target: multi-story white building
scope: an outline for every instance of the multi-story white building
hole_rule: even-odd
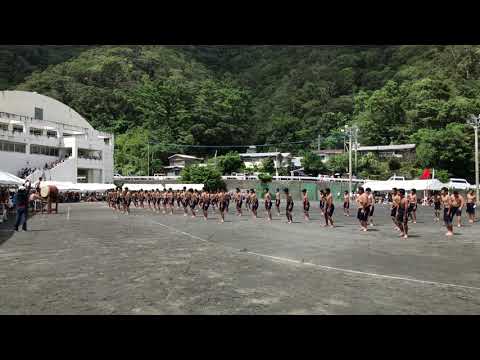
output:
[[[17,175],[26,168],[38,169],[27,178],[34,181],[42,175],[45,180],[74,182],[107,183],[113,183],[113,166],[114,138],[112,134],[97,131],[78,113],[64,104],[52,98],[32,92],[18,91],[0,91],[0,169]]]

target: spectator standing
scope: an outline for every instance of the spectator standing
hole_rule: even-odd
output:
[[[16,210],[16,221],[14,229],[17,231],[20,224],[22,224],[22,229],[27,232],[28,200],[28,191],[24,186],[20,186],[17,193],[14,197],[14,201]]]
[[[38,177],[40,178],[36,181],[34,186],[37,193],[40,194],[41,184],[41,183],[43,179],[42,177]]]
[[[7,220],[7,213],[8,205],[9,195],[7,190],[3,188],[0,188],[0,223]]]

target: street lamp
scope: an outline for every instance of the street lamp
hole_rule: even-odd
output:
[[[352,142],[354,135],[356,139],[356,137],[358,132],[358,127],[354,125],[350,126],[345,124],[345,128],[341,130],[347,135],[349,136],[349,196],[351,196],[352,192]]]
[[[353,133],[355,145],[355,172],[357,175],[357,168],[358,162],[357,162],[358,144],[358,131],[359,131],[358,127],[354,125],[353,127],[354,135]]]
[[[478,116],[471,115],[469,119],[467,119],[467,124],[473,127],[474,128],[475,140],[475,171],[476,193],[476,200],[477,204],[480,203],[479,194],[479,165],[478,144],[478,129],[480,122],[480,115]]]

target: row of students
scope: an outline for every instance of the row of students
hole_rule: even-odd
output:
[[[456,190],[451,193],[445,186],[440,192],[434,192],[434,221],[438,223],[442,206],[443,204],[443,221],[447,229],[446,236],[453,236],[453,224],[455,216],[457,220],[457,227],[462,227],[461,222],[462,210],[466,205],[466,210],[470,224],[475,221],[476,198],[472,189],[467,193],[467,200]],[[405,189],[399,189],[393,188],[392,199],[391,217],[394,224],[394,228],[401,233],[400,237],[408,238],[408,224],[409,218],[415,225],[416,221],[417,200],[415,188],[411,190],[410,194],[406,195]]]
[[[218,208],[221,222],[225,222],[225,215],[228,211],[231,198],[235,201],[237,216],[243,216],[242,207],[244,203],[247,211],[251,213],[253,218],[257,218],[260,202],[254,189],[243,192],[237,188],[235,193],[220,191],[214,192],[187,190],[185,186],[182,191],[164,190],[130,192],[127,188],[109,193],[107,197],[109,206],[116,210],[129,214],[132,201],[135,207],[145,208],[145,206],[154,211],[160,211],[163,207],[163,213],[169,213],[173,215],[175,203],[178,208],[183,207],[184,217],[190,212],[192,217],[196,216],[197,206],[201,209],[205,220],[207,220],[209,207],[214,211]],[[447,229],[446,235],[453,236],[453,218],[457,216],[457,226],[461,227],[461,217],[462,209],[466,206],[470,224],[474,222],[476,198],[473,191],[468,192],[466,201],[456,190],[451,195],[445,187],[441,192],[434,195],[435,215],[435,221],[439,221],[440,210],[442,203],[444,210],[444,222]],[[417,199],[416,190],[412,189],[407,196],[405,189],[393,189],[392,198],[391,216],[395,229],[401,233],[401,237],[408,238],[408,222],[416,223]],[[370,188],[359,187],[356,200],[358,209],[357,218],[360,223],[360,231],[367,231],[369,225],[374,226],[373,218],[375,206],[374,197]],[[335,207],[332,192],[328,188],[320,191],[320,210],[325,219],[325,226],[334,227],[333,216]],[[262,199],[267,221],[272,221],[272,196],[268,188],[264,192]],[[286,212],[287,223],[291,224],[294,220],[292,215],[294,204],[293,199],[287,187],[285,188]],[[305,221],[309,221],[310,202],[308,198],[307,189],[302,189],[302,203]],[[345,192],[343,207],[345,216],[350,216],[350,200],[347,192]],[[282,198],[280,189],[276,188],[275,206],[279,217]]]
[[[188,216],[190,210],[192,218],[196,216],[196,210],[197,206],[202,210],[204,218],[208,220],[208,211],[210,207],[214,210],[218,208],[221,218],[221,222],[224,222],[231,198],[235,201],[237,216],[243,216],[242,207],[245,202],[246,211],[251,212],[253,218],[257,218],[260,202],[254,189],[242,192],[237,188],[235,194],[222,191],[215,192],[187,190],[185,186],[182,191],[165,190],[137,191],[131,191],[127,188],[110,192],[106,195],[108,204],[113,210],[129,214],[131,204],[139,208],[146,208],[160,212],[163,207],[163,214],[169,213],[173,215],[175,204],[178,208],[183,207],[184,216]],[[334,210],[333,197],[329,189],[326,189],[322,196],[321,203],[322,213],[325,217],[326,225],[334,226],[332,218]],[[293,199],[287,187],[284,191],[286,206],[286,213],[287,223],[291,224],[294,220],[292,215],[294,204]],[[272,221],[272,209],[273,205],[272,196],[269,189],[265,189],[263,196],[263,203],[268,221]],[[309,219],[310,204],[306,189],[302,190],[303,198],[303,207],[305,218]],[[280,217],[280,208],[282,200],[280,189],[276,189],[275,205],[277,213]]]

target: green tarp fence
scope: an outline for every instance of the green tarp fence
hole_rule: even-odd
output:
[[[290,193],[293,195],[294,199],[301,199],[302,196],[301,191],[306,188],[308,196],[310,201],[319,201],[319,191],[323,189],[330,188],[335,200],[338,201],[343,201],[343,192],[349,190],[349,186],[348,182],[312,182],[292,181],[287,184],[274,182],[266,183],[260,183],[256,184],[255,190],[259,199],[263,198],[265,188],[269,188],[273,200],[275,200],[276,189],[279,188],[282,194],[285,187],[288,187]],[[356,192],[358,185],[357,183],[352,183],[352,191]]]

